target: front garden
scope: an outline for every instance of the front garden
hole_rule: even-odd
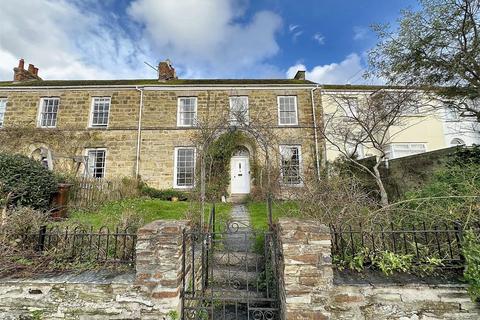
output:
[[[403,273],[423,277],[456,275],[469,284],[472,297],[477,300],[480,295],[480,242],[479,238],[480,218],[480,166],[478,149],[460,151],[448,160],[446,165],[436,170],[422,186],[410,189],[392,204],[380,206],[375,191],[369,188],[369,183],[340,163],[321,181],[305,181],[304,187],[289,193],[290,200],[271,199],[270,209],[274,224],[281,216],[320,221],[331,228],[333,261],[338,270],[349,270],[360,275],[368,271],[380,272],[388,276]],[[105,188],[82,182],[78,185],[89,192],[95,190],[96,201],[73,201],[67,218],[52,220],[48,208],[59,178],[31,159],[17,156],[1,156],[0,161],[2,219],[0,233],[2,275],[11,274],[18,275],[61,270],[80,270],[100,268],[129,268],[134,264],[135,256],[136,229],[150,222],[161,219],[171,220],[188,219],[199,225],[203,205],[196,191],[188,195],[172,190],[155,190],[137,182],[125,180]],[[269,208],[264,195],[269,193],[257,189],[246,205],[249,212],[252,228],[261,232],[268,230]],[[215,207],[217,225],[229,220],[232,206],[218,201],[218,197],[223,191],[215,190],[213,194],[206,193],[208,200],[216,200]],[[203,206],[204,228],[208,225],[212,204],[206,201]],[[263,239],[257,239],[257,247],[261,245]],[[108,190],[109,197],[102,196]],[[73,188],[73,194],[80,194]]]

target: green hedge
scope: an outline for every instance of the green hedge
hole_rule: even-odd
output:
[[[3,195],[12,194],[13,196],[10,203],[14,205],[28,206],[37,209],[46,209],[49,207],[53,194],[58,190],[57,181],[53,173],[47,169],[39,162],[22,155],[0,154],[0,191]]]
[[[164,189],[162,190],[156,189],[145,185],[141,187],[141,191],[142,195],[149,196],[147,197],[163,200],[170,200],[174,197],[178,198],[178,200],[183,201],[187,200],[188,198],[187,194],[183,192],[177,190],[171,189]]]

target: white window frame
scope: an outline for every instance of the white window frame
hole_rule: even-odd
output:
[[[0,127],[1,129],[4,125],[5,121],[4,121],[7,108],[7,104],[8,100],[7,98],[0,97],[0,104],[3,104],[3,110],[0,109]]]
[[[111,97],[109,96],[95,96],[91,98],[91,104],[89,122],[89,128],[108,128],[110,118],[111,104]],[[108,99],[109,105],[107,121],[107,124],[94,124],[93,121],[94,115],[94,111],[95,99]]]
[[[237,95],[235,96],[229,96],[229,115],[230,123],[233,125],[237,125],[239,124],[237,120],[237,119],[234,118],[232,112],[232,100],[235,99],[241,98],[245,98],[246,102],[245,122],[248,124],[249,122],[249,97],[246,95]]]
[[[174,171],[173,182],[174,188],[179,189],[191,189],[195,187],[195,182],[196,162],[196,149],[195,147],[187,146],[175,147],[174,150]],[[177,183],[177,170],[178,150],[180,150],[181,149],[189,149],[193,150],[193,184],[190,186],[179,186]]]
[[[404,157],[411,156],[428,152],[427,145],[426,143],[416,142],[403,143],[397,142],[399,143],[391,143],[388,147],[389,152],[387,154],[387,158],[390,159],[402,158]],[[422,152],[406,155],[401,156],[397,156],[395,153],[394,146],[398,145],[408,145],[409,149],[411,149],[411,145],[423,145],[424,147],[424,151]]]
[[[61,98],[52,96],[53,97],[44,97],[40,98],[39,107],[38,105],[37,122],[37,127],[42,128],[55,128],[57,127],[58,119],[58,114],[60,107],[60,99]],[[45,99],[46,100],[54,100],[52,99],[58,100],[58,106],[56,112],[55,121],[55,125],[53,126],[43,126],[42,123],[42,116],[43,112],[42,111]]]
[[[282,126],[297,126],[298,124],[298,111],[297,96],[289,95],[280,95],[282,96],[277,96],[277,100],[278,120],[278,124]],[[295,122],[293,123],[281,123],[281,119],[280,100],[282,98],[294,98],[295,116]]]
[[[279,145],[280,159],[280,173],[281,183],[286,186],[292,187],[296,187],[303,186],[303,169],[302,171],[303,165],[302,149],[301,145],[289,144],[285,144],[283,145]],[[299,166],[299,176],[300,182],[295,184],[286,183],[284,182],[283,169],[283,154],[282,152],[284,148],[291,148],[294,147],[298,148]]]
[[[85,166],[83,175],[86,177],[94,179],[102,179],[106,178],[107,168],[107,159],[108,153],[107,148],[89,148],[85,149],[85,156],[87,160],[87,163],[83,166]],[[103,172],[103,177],[101,178],[97,178],[93,177],[93,173],[92,171],[92,175],[87,175],[88,164],[89,154],[90,151],[104,151],[105,153],[105,158]]]
[[[197,105],[198,101],[197,97],[191,96],[185,96],[183,97],[178,97],[177,102],[177,127],[195,127],[195,121],[197,117]],[[181,111],[181,100],[183,99],[193,99],[194,101],[194,122],[191,124],[182,124],[181,122],[181,118],[180,116],[182,112]]]

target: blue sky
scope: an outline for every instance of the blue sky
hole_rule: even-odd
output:
[[[308,79],[323,83],[364,83],[361,75],[366,63],[366,53],[376,42],[375,35],[368,29],[372,23],[395,23],[402,8],[417,6],[416,0],[370,0],[366,1],[350,0],[161,0],[2,0],[0,7],[4,17],[0,22],[0,80],[10,80],[13,68],[20,57],[40,68],[39,75],[46,79],[155,78],[155,72],[145,65],[144,60],[154,65],[166,58],[171,59],[181,78],[282,78],[292,76],[297,69],[306,69]]]

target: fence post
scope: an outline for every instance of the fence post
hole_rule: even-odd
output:
[[[45,241],[46,231],[47,227],[45,225],[40,227],[38,235],[38,238],[36,250],[40,252],[44,250]]]
[[[273,225],[272,208],[272,197],[271,193],[268,193],[267,200],[268,219],[269,223],[269,230],[273,230]]]
[[[462,222],[457,221],[455,222],[454,223],[454,229],[456,230],[455,235],[459,250],[459,256],[460,262],[463,264],[465,262],[465,258],[463,254],[463,249],[462,245],[463,237],[463,227],[461,223]]]

